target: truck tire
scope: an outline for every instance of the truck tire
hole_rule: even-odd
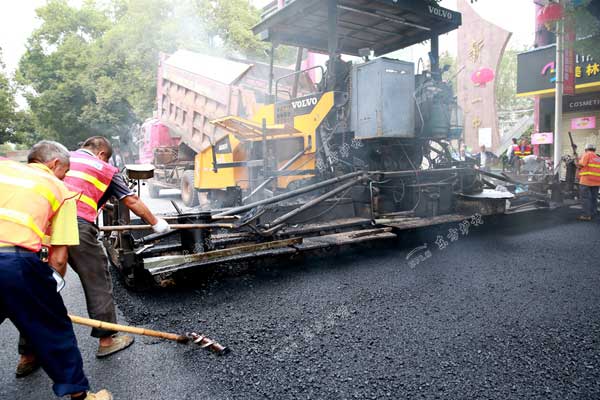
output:
[[[188,170],[183,173],[181,180],[181,197],[183,202],[185,206],[189,207],[193,207],[198,205],[199,200],[194,184],[194,171]]]
[[[153,199],[155,199],[159,198],[160,194],[160,187],[155,185],[150,181],[148,184],[149,197]]]

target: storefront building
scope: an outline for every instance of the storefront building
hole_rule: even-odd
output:
[[[594,60],[591,55],[583,54],[575,54],[574,74],[575,78],[575,95],[563,97],[562,147],[561,154],[573,154],[568,133],[571,132],[572,138],[582,154],[585,143],[595,143],[600,149],[600,60]],[[555,66],[556,48],[554,44],[518,54],[517,96],[524,96],[539,97],[539,102],[536,111],[536,132],[554,132],[555,92],[555,83],[556,79]],[[552,155],[553,149],[549,146],[540,146],[540,155]]]

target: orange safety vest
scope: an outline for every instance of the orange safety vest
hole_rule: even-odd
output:
[[[46,171],[35,167],[4,159],[0,159],[0,242],[24,248],[35,252],[40,251],[45,236],[49,233],[50,221],[67,198],[72,198],[74,194],[69,192],[63,182],[54,176],[50,170]]]
[[[93,223],[97,217],[98,211],[98,202],[106,191],[113,177],[118,171],[118,169],[105,162],[82,151],[71,152],[70,163],[70,169],[64,180],[68,187],[72,190],[82,194],[77,200],[77,216],[87,221]]]
[[[530,145],[528,145],[524,146],[523,150],[521,152],[521,147],[518,145],[514,145],[513,147],[515,155],[521,158],[532,154],[532,149]]]
[[[521,152],[520,150],[520,146],[518,145],[512,145],[512,148],[513,152],[512,152],[514,156],[520,156]]]
[[[600,156],[594,153],[588,160],[587,166],[583,167],[579,170],[580,184],[587,186],[600,186]]]

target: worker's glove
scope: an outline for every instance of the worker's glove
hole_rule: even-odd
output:
[[[170,227],[168,223],[164,219],[158,218],[156,224],[152,225],[152,228],[155,233],[165,233],[170,231]]]

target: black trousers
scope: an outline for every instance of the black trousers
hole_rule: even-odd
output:
[[[598,214],[598,205],[597,207],[599,189],[600,187],[596,186],[592,186],[580,185],[580,191],[582,202],[583,212],[585,216],[593,217]]]
[[[98,229],[95,225],[85,221],[78,220],[80,245],[69,247],[69,264],[78,275],[81,281],[84,291],[88,314],[90,318],[112,323],[117,323],[116,309],[113,296],[113,287],[108,260],[104,247],[98,239]],[[98,338],[110,336],[116,332],[92,328],[91,336]]]
[[[58,397],[89,390],[89,384],[83,370],[83,363],[71,322],[61,296],[56,292],[57,286],[52,274],[52,270],[47,264],[40,261],[37,255],[27,252],[0,253],[0,324],[7,318],[11,320],[27,343],[29,348],[53,382],[53,390]]]
[[[108,261],[104,248],[98,238],[98,230],[96,226],[90,223],[78,220],[79,235],[80,245],[69,247],[69,264],[78,275],[81,281],[84,291],[88,313],[90,318],[112,323],[117,323],[116,310],[113,297],[113,288]],[[91,336],[98,338],[110,336],[117,332],[102,329],[92,328]],[[31,354],[27,339],[20,337],[18,350],[19,354]]]

